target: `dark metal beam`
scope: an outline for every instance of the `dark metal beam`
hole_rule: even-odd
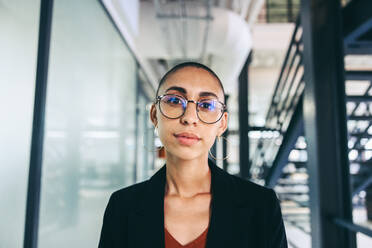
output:
[[[372,102],[372,96],[358,95],[348,95],[347,97],[347,101],[350,102]]]
[[[227,149],[228,145],[227,140],[229,136],[230,135],[228,127],[225,132],[224,132],[222,136],[223,136],[222,146],[223,158],[223,169],[226,170],[228,169],[228,161],[227,157],[228,157]],[[228,103],[229,95],[225,95],[225,99],[226,103]]]
[[[344,40],[345,52],[348,54],[372,54],[372,11],[371,13],[372,5],[372,1],[368,0],[354,0],[349,2],[343,10],[344,34]]]
[[[24,248],[37,248],[39,222],[40,200],[41,184],[42,162],[44,135],[46,97],[47,89],[48,66],[52,18],[53,6],[53,0],[41,0],[39,27],[38,56],[37,58],[36,81],[34,105],[33,122],[30,161],[26,209],[25,229],[24,238]]]
[[[346,71],[345,74],[345,79],[348,80],[367,80],[372,81],[372,71]]]
[[[351,137],[355,137],[359,139],[357,141],[360,142],[360,139],[365,138],[372,138],[372,136],[370,133],[369,135],[367,131],[359,133],[350,133],[349,136]],[[356,143],[358,142],[354,142]]]
[[[302,106],[302,100],[300,100],[296,107],[296,109],[292,117],[286,133],[285,134],[281,145],[277,153],[273,163],[272,167],[270,167],[269,171],[265,180],[265,185],[271,188],[275,186],[282,173],[283,168],[288,162],[288,157],[296,142],[299,136],[303,134],[303,129]]]
[[[353,45],[349,45],[346,47],[345,48],[345,54],[351,55],[349,54],[356,55],[363,55],[372,54],[372,41],[371,43],[367,45],[368,44],[361,44],[358,42],[354,42]]]
[[[360,191],[365,190],[368,186],[372,184],[372,175],[370,176],[366,179],[358,186],[353,190],[352,196],[354,196],[360,192]]]
[[[353,116],[348,116],[348,120],[363,121],[372,121],[372,115],[370,116],[361,116],[351,115]],[[349,134],[352,136],[358,135],[356,134]]]
[[[248,108],[248,69],[251,59],[252,54],[250,53],[245,63],[239,76],[239,88],[238,92],[239,112],[239,134],[240,138],[239,153],[240,175],[243,178],[248,178],[250,169],[249,158],[249,140],[248,133],[249,129]]]
[[[365,26],[365,24],[372,20],[372,11],[371,13],[372,5],[372,1],[368,0],[353,0],[348,3],[342,10],[343,26],[343,31],[344,41],[346,46],[351,43],[355,41],[362,35],[369,30],[370,26]]]
[[[340,219],[338,218],[334,220],[334,223],[348,230],[350,230],[354,232],[359,232],[364,234],[370,237],[372,237],[372,230],[367,228],[366,227],[354,224],[352,221]]]
[[[303,29],[304,53],[304,64],[305,92],[304,99],[304,122],[308,151],[308,167],[309,177],[312,242],[312,247],[323,248],[333,247],[344,248],[355,248],[355,234],[334,224],[333,218],[341,218],[352,222],[352,212],[347,145],[346,109],[345,98],[344,69],[344,60],[341,24],[341,10],[340,1],[316,0],[301,0],[301,21]]]
[[[271,129],[273,128],[268,128],[264,126],[250,126],[249,129],[249,131],[278,131],[278,132],[281,130]]]

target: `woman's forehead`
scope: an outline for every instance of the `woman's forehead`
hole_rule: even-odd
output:
[[[205,70],[200,68],[186,67],[188,68],[183,68],[178,70],[170,75],[161,87],[160,91],[163,95],[168,89],[175,90],[178,86],[178,88],[182,88],[186,91],[187,95],[192,94],[198,94],[201,92],[210,92],[215,94],[219,98],[223,99],[223,92],[219,82],[217,78],[215,78],[212,74]]]

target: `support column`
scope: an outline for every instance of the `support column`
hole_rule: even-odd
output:
[[[239,76],[238,96],[239,110],[239,138],[240,142],[239,149],[239,154],[240,176],[243,178],[248,178],[250,169],[249,158],[249,141],[248,134],[249,130],[248,107],[248,68],[252,57],[252,53],[250,53],[245,63]]]
[[[49,59],[49,54],[51,31],[53,4],[53,0],[41,0],[39,27],[38,56],[37,58],[36,81],[33,120],[33,124],[31,146],[30,163],[28,181],[27,201],[24,240],[23,248],[37,248],[37,244],[39,223],[40,201],[41,183],[42,163],[45,119],[45,112],[47,88],[48,65]]]
[[[305,133],[308,146],[308,164],[310,195],[311,225],[312,247],[321,248],[335,247],[342,248],[348,248],[355,247],[355,234],[334,224],[334,218],[340,218],[352,222],[352,210],[349,177],[347,142],[346,114],[343,52],[341,22],[341,10],[340,1],[316,0],[301,0],[301,21],[303,29],[304,55],[304,72],[305,82],[304,111],[303,109]]]
[[[366,202],[365,205],[366,203],[367,215],[368,221],[372,221],[372,186],[369,186],[366,190],[366,199],[365,197]]]
[[[222,147],[223,157],[223,169],[226,170],[228,169],[228,158],[227,160],[228,154],[227,149],[228,145],[227,140],[228,140],[229,132],[229,128],[227,128],[225,132],[224,132],[222,136],[223,136],[223,143]],[[225,95],[225,100],[227,105],[228,101],[229,95]]]

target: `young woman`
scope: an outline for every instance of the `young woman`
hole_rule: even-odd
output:
[[[221,136],[226,129],[228,120],[222,83],[214,72],[203,64],[187,62],[176,66],[164,75],[159,84],[155,101],[151,109],[150,118],[158,132],[166,153],[166,164],[148,180],[120,190],[112,194],[105,212],[99,248],[138,248],[142,247],[151,248],[205,247],[212,248],[218,247],[231,248],[245,247],[260,248],[281,248],[288,247],[279,203],[274,191],[228,174],[208,159],[209,150],[217,137]]]

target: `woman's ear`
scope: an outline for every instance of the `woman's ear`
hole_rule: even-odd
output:
[[[218,134],[220,134],[217,136],[222,136],[222,134],[226,131],[228,124],[228,113],[226,112],[224,112],[222,117],[220,123]]]
[[[158,122],[157,119],[157,112],[156,105],[154,104],[151,105],[150,114],[150,119],[151,121],[154,125],[156,127],[158,123],[156,122]]]

